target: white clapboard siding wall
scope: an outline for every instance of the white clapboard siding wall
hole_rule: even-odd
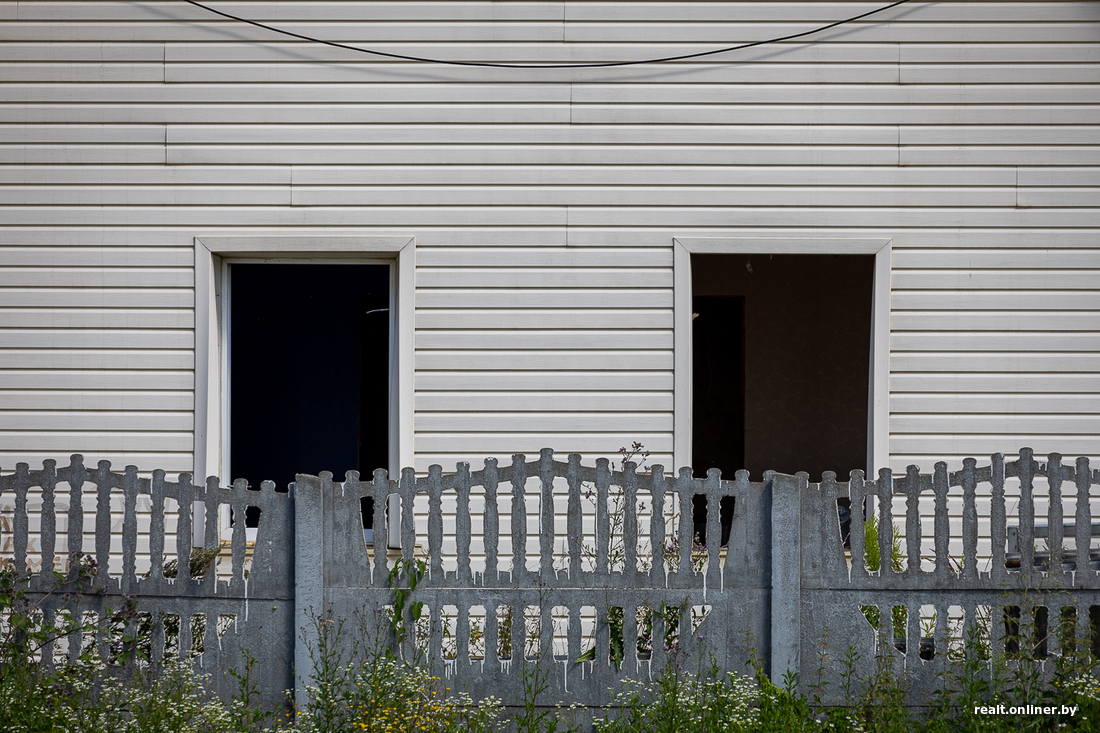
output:
[[[637,439],[653,452],[649,462],[673,464],[673,236],[884,237],[892,241],[889,453],[895,469],[1028,446],[1073,456],[1100,452],[1100,2],[913,2],[809,38],[683,62],[600,69],[488,69],[409,63],[299,42],[174,1],[98,2],[0,2],[0,467],[76,453],[175,472],[192,469],[194,443],[194,237],[198,234],[411,234],[417,241],[415,328],[415,461],[417,469],[552,447],[595,459]],[[470,61],[561,63],[613,61],[682,54],[791,34],[879,7],[877,2],[209,2],[220,9],[297,32],[395,53]]]

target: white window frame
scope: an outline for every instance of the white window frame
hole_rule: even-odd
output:
[[[675,466],[690,466],[692,458],[692,293],[691,254],[874,254],[873,300],[869,367],[867,475],[872,478],[877,467],[889,466],[889,370],[891,239],[864,238],[675,237],[673,241],[674,259],[674,458]]]
[[[194,238],[195,268],[195,387],[194,466],[197,483],[204,476],[219,476],[225,482],[231,481],[228,459],[229,420],[228,365],[225,340],[228,333],[228,312],[224,307],[229,263],[235,262],[342,264],[389,264],[391,268],[391,294],[390,395],[388,471],[395,478],[403,466],[413,466],[414,447],[413,354],[416,238],[409,235],[383,236],[328,235],[280,235],[258,234],[237,236],[207,235]],[[397,547],[400,539],[398,522],[392,522],[387,544]],[[203,521],[196,516],[195,531],[201,545]],[[391,507],[391,516],[397,516],[395,507]]]

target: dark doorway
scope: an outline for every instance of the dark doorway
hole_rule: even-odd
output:
[[[832,470],[844,481],[852,469],[866,469],[871,322],[874,255],[712,255],[692,255],[693,326],[693,467],[698,473],[714,466],[730,479],[736,469],[748,468],[752,480],[760,480],[768,469],[788,473],[808,471],[811,481],[819,481],[823,471]]]
[[[297,473],[329,471],[340,481],[347,470],[358,469],[368,478],[375,468],[388,468],[391,318],[390,309],[390,270],[389,265],[235,264],[229,265],[230,299],[228,344],[230,404],[229,462],[232,476],[247,478],[254,488],[269,478],[283,491]]]

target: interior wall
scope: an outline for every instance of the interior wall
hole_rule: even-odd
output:
[[[744,465],[756,481],[769,469],[790,473],[806,470],[814,481],[827,469],[844,478],[852,469],[864,469],[867,463],[868,388],[874,257],[869,255],[692,255],[692,296],[744,296],[744,384],[745,398]]]

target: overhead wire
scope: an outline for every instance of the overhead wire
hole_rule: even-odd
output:
[[[768,39],[692,53],[627,61],[611,61],[607,62],[542,64],[538,63],[509,63],[449,60],[394,53],[321,39],[291,31],[229,13],[212,7],[196,0],[183,0],[194,6],[231,20],[247,24],[269,31],[308,42],[381,57],[415,62],[456,66],[521,69],[569,69],[618,67],[673,62],[705,57],[803,38],[815,34],[877,14],[909,2],[909,0],[899,0],[875,9],[802,32]]]

